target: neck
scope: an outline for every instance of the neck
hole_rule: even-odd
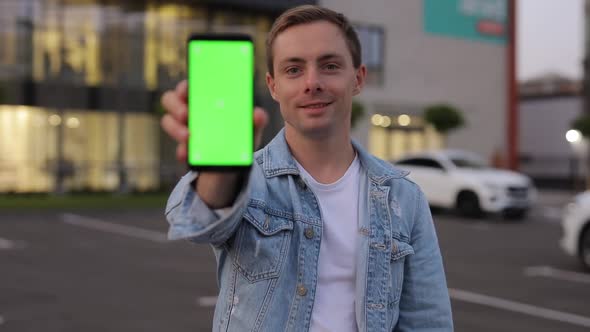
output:
[[[287,143],[293,156],[316,181],[327,184],[335,182],[343,176],[351,164],[355,157],[355,153],[349,132],[343,132],[338,135],[329,135],[325,137],[310,137],[302,135],[286,125],[285,128],[285,135]]]

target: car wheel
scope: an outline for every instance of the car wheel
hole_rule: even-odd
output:
[[[586,228],[581,238],[580,247],[580,260],[583,265],[586,269],[590,270],[590,227],[586,227]]]
[[[463,191],[458,195],[457,202],[457,209],[459,213],[463,216],[473,218],[481,217],[483,213],[481,209],[478,196],[474,192],[468,191]]]

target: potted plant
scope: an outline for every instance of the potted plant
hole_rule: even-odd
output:
[[[436,104],[426,107],[424,111],[424,120],[433,126],[437,132],[443,136],[444,144],[446,147],[446,135],[450,132],[464,126],[465,121],[461,111],[453,105],[443,103],[439,104]]]
[[[572,123],[572,129],[578,130],[582,135],[586,139],[590,138],[590,114],[585,114],[576,118]]]

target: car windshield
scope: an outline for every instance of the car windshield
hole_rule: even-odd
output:
[[[450,158],[450,159],[455,166],[459,168],[460,168],[483,169],[488,167],[484,162],[475,158],[465,158],[453,157],[455,158]]]

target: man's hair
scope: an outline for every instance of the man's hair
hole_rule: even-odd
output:
[[[268,34],[266,42],[267,69],[271,76],[274,76],[273,59],[273,45],[275,40],[280,33],[293,26],[321,21],[325,21],[336,25],[344,35],[347,46],[352,56],[353,64],[355,68],[359,68],[361,64],[361,47],[358,35],[346,17],[342,14],[329,9],[313,5],[302,5],[288,10],[279,16],[273,24]]]

